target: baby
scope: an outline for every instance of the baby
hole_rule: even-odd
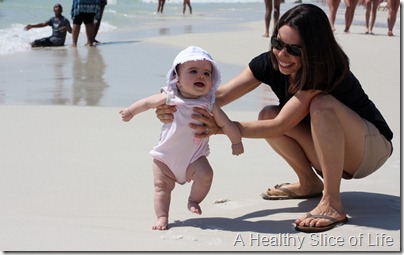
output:
[[[217,123],[229,138],[232,144],[232,155],[241,155],[244,150],[239,129],[215,103],[215,92],[220,83],[220,72],[217,65],[208,52],[196,46],[190,46],[178,54],[174,60],[173,64],[167,75],[167,87],[162,88],[162,92],[140,100],[120,111],[123,121],[130,121],[135,115],[163,104],[176,105],[177,110],[174,114],[174,121],[163,126],[158,144],[152,149],[150,153],[154,159],[153,166],[155,191],[154,196],[154,205],[157,221],[152,230],[168,230],[168,219],[171,194],[176,182],[182,184],[193,181],[188,201],[188,208],[192,213],[201,214],[202,210],[199,205],[210,191],[213,175],[213,171],[207,159],[209,152],[209,138],[199,139],[194,136],[194,130],[189,127],[189,122],[197,123],[190,117],[195,113],[192,108],[199,107],[207,109],[212,115]]]

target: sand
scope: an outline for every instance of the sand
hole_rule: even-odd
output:
[[[36,62],[31,55],[9,58],[9,70],[24,71],[20,78],[1,70],[4,84],[25,82],[27,69],[15,64],[24,59],[23,66],[33,66],[36,77],[31,85],[40,84],[45,88],[47,83],[59,82],[60,87],[50,92],[52,96],[43,101],[16,103],[3,94],[0,109],[1,122],[0,129],[0,203],[0,250],[7,251],[240,251],[397,251],[401,250],[400,145],[401,138],[400,121],[400,37],[397,28],[395,37],[386,37],[386,28],[374,28],[375,36],[363,35],[363,24],[353,25],[350,34],[345,34],[341,25],[337,26],[336,38],[350,57],[352,70],[361,82],[366,92],[379,108],[394,132],[394,153],[381,169],[365,179],[342,181],[341,194],[349,219],[348,224],[321,234],[304,234],[294,230],[292,222],[316,205],[320,199],[275,201],[263,200],[260,195],[265,189],[279,183],[296,181],[296,177],[284,161],[262,140],[244,139],[245,154],[237,157],[231,155],[230,146],[225,136],[211,137],[211,153],[209,160],[214,169],[215,175],[211,191],[201,204],[203,215],[192,214],[185,208],[190,185],[177,185],[173,193],[170,214],[170,229],[166,231],[152,231],[151,227],[155,220],[153,205],[153,191],[151,161],[148,151],[157,141],[161,125],[151,110],[127,123],[121,122],[118,110],[130,102],[125,95],[110,93],[111,88],[118,90],[130,75],[142,75],[131,82],[144,85],[163,80],[165,73],[153,74],[153,68],[169,67],[175,53],[191,44],[196,44],[209,50],[222,67],[225,82],[241,70],[256,55],[268,49],[268,40],[261,37],[264,22],[251,22],[222,32],[173,35],[151,38],[143,38],[137,43],[102,45],[97,50],[102,54],[105,65],[105,91],[113,95],[105,99],[102,94],[94,96],[90,87],[80,85],[67,96],[63,71],[75,72],[74,65],[67,63],[60,68],[61,76],[50,81],[44,77],[56,67],[43,64],[44,71],[34,67]],[[230,118],[238,121],[255,119],[259,110],[269,98],[256,100],[265,89],[261,87],[259,92],[239,103],[235,102],[225,108]],[[125,55],[126,51],[135,49],[141,58],[151,51],[163,60],[154,62],[145,58],[143,65],[135,66],[136,61]],[[49,63],[61,63],[43,52],[36,55]],[[81,47],[78,54],[93,54],[91,50]],[[378,21],[385,21],[386,13],[379,12]],[[131,65],[133,73],[121,68],[125,65]],[[73,49],[63,49],[69,59]],[[364,16],[360,8],[357,12],[358,20]],[[87,67],[95,73],[100,69]],[[77,80],[79,76],[73,76],[69,79]],[[139,91],[139,97],[147,92]]]

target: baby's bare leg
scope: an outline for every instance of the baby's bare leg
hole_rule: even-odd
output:
[[[151,228],[154,230],[168,230],[168,221],[169,209],[171,197],[171,193],[175,186],[175,178],[173,174],[169,168],[163,163],[157,160],[153,160],[154,184],[155,189],[154,196],[154,204],[155,212],[157,217],[157,221],[155,225]]]
[[[193,180],[190,195],[188,201],[188,208],[192,213],[201,214],[203,213],[199,205],[201,201],[205,198],[209,191],[212,183],[213,175],[213,171],[206,157],[201,157],[190,165],[187,170],[187,178]]]

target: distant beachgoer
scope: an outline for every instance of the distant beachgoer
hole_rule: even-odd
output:
[[[264,37],[269,37],[269,31],[272,13],[272,7],[274,7],[273,15],[274,19],[274,28],[279,18],[280,12],[280,8],[281,0],[268,0],[264,0],[265,4],[265,32],[263,36]],[[273,1],[273,5],[272,6],[272,1]]]
[[[155,185],[154,203],[157,221],[152,230],[166,230],[168,226],[168,219],[171,193],[176,183],[183,184],[192,180],[193,182],[188,200],[188,210],[197,214],[203,213],[199,205],[209,192],[213,176],[213,171],[207,159],[209,152],[209,138],[198,139],[194,137],[195,131],[188,126],[192,121],[193,109],[200,107],[207,110],[222,128],[232,142],[232,155],[238,155],[244,152],[240,133],[236,125],[232,123],[225,113],[215,104],[215,93],[220,82],[220,72],[216,63],[206,51],[198,47],[190,46],[178,54],[174,60],[173,64],[167,75],[167,87],[162,88],[161,93],[140,100],[120,111],[123,121],[130,121],[135,115],[165,103],[169,105],[176,105],[177,109],[173,122],[163,126],[158,144],[154,147],[150,153],[153,157],[154,187]],[[205,133],[210,133],[209,129],[205,129]]]
[[[52,26],[52,35],[49,37],[47,37],[33,41],[31,44],[32,47],[40,47],[63,46],[65,42],[67,32],[71,33],[72,31],[69,20],[63,16],[62,17],[63,7],[59,4],[55,4],[53,9],[55,16],[51,18],[47,21],[33,25],[29,24],[25,27],[25,30],[29,30],[32,28],[39,28],[47,26]]]
[[[349,30],[354,18],[354,15],[356,7],[358,3],[358,0],[345,0],[346,9],[345,14],[345,27],[344,31],[345,33],[349,33]]]
[[[157,13],[163,13],[164,6],[165,4],[165,0],[158,0],[158,4]]]
[[[183,15],[185,15],[186,9],[187,5],[188,6],[190,14],[192,14],[192,7],[190,1],[191,0],[183,0]]]
[[[73,0],[71,15],[73,22],[72,39],[73,37],[73,47],[77,47],[77,43],[80,31],[81,24],[83,23],[85,24],[87,40],[86,46],[94,46],[94,42],[95,36],[94,38],[95,31],[94,20],[96,15],[100,10],[100,0]]]
[[[336,18],[336,15],[341,1],[339,0],[327,0],[327,1],[329,8],[329,20],[331,27],[332,31],[334,31],[336,30],[334,26]]]
[[[96,40],[96,37],[98,33],[101,23],[101,22],[103,15],[105,7],[107,4],[107,0],[100,0],[100,9],[99,13],[96,14],[95,21],[96,21],[95,23],[94,40],[95,43],[99,43],[100,42]]]
[[[377,14],[378,7],[379,5],[383,0],[366,0],[365,3],[366,10],[365,17],[365,26],[366,28],[365,33],[368,34],[373,34],[373,29]],[[370,19],[370,24],[369,22]],[[371,19],[370,17],[371,15]]]
[[[388,16],[387,20],[388,26],[388,36],[394,36],[393,31],[394,26],[396,21],[397,13],[400,6],[400,0],[387,0],[388,12]]]

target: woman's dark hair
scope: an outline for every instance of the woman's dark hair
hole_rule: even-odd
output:
[[[301,53],[302,67],[298,71],[295,79],[289,88],[289,93],[295,93],[300,90],[318,89],[328,92],[332,90],[349,74],[349,59],[335,39],[327,16],[323,10],[315,5],[311,4],[301,4],[285,12],[279,20],[274,30],[274,35],[277,36],[279,30],[282,26],[287,25],[296,30],[299,34],[302,42],[301,46],[302,54]],[[272,51],[271,59],[276,70],[278,70],[278,63]]]

